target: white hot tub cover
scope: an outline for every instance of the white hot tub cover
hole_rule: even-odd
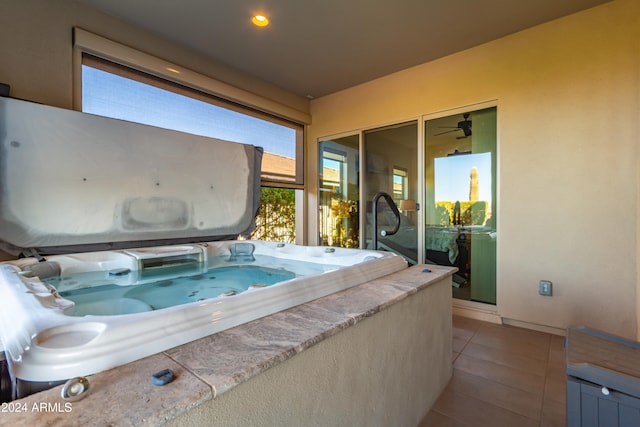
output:
[[[5,251],[18,254],[25,247],[44,254],[137,247],[171,243],[223,240],[247,234],[255,227],[254,219],[260,204],[260,177],[262,149],[254,146],[199,136],[12,99],[0,97],[0,240]]]

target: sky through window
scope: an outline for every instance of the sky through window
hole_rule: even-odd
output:
[[[210,137],[263,147],[264,151],[295,159],[296,133],[294,129],[221,107],[91,67],[82,65],[82,103],[84,112]]]

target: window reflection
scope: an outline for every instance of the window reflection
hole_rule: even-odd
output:
[[[497,240],[496,223],[496,162],[497,140],[496,123],[497,109],[493,107],[425,121],[426,148],[425,153],[425,246],[426,262],[457,267],[458,271],[453,278],[453,294],[455,298],[492,304],[496,304],[496,244]]]

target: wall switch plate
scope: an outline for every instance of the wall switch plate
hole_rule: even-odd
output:
[[[542,280],[539,283],[539,294],[545,296],[552,296],[552,281]]]

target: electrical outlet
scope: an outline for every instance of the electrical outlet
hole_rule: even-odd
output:
[[[552,296],[552,281],[542,280],[539,283],[539,294],[545,296]]]

